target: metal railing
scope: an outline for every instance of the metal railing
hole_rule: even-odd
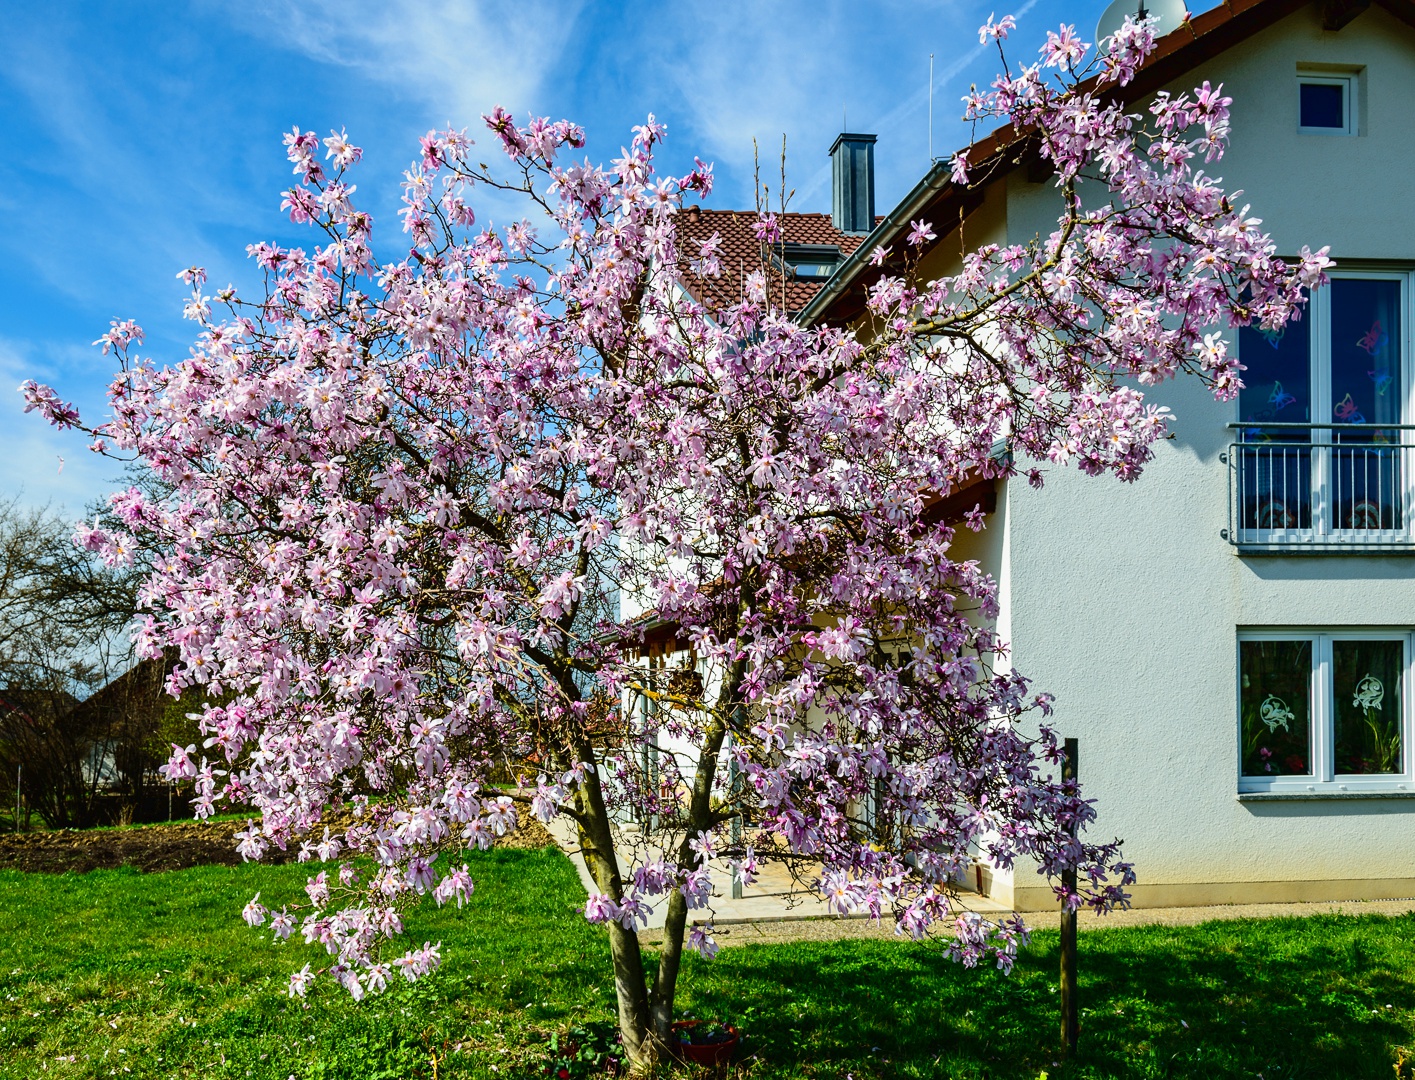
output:
[[[1356,424],[1243,423],[1229,425],[1236,434],[1223,460],[1228,467],[1228,527],[1225,534],[1230,543],[1247,550],[1372,550],[1415,549],[1411,518],[1415,499],[1411,482],[1415,469],[1415,425],[1362,423]]]

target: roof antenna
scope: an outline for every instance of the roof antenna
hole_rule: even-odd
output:
[[[842,102],[842,132],[848,132],[848,115],[846,103]]]
[[[934,55],[931,51],[929,55],[928,114],[928,152],[930,164],[934,163],[934,157],[932,153],[932,97],[934,85]]]

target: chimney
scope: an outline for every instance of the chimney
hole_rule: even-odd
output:
[[[875,135],[840,133],[829,151],[832,161],[832,223],[837,230],[846,234],[865,235],[873,230],[875,215],[874,180],[874,153]]]

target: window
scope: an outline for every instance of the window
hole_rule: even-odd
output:
[[[1233,542],[1273,541],[1408,544],[1411,536],[1411,439],[1409,313],[1413,286],[1410,272],[1346,271],[1334,274],[1329,286],[1314,294],[1301,319],[1277,335],[1249,326],[1238,331],[1239,356],[1245,368],[1233,460],[1236,484]]]
[[[1355,93],[1357,77],[1353,75],[1324,75],[1298,74],[1299,132],[1314,134],[1355,134],[1357,130],[1355,119]]]
[[[1389,792],[1415,789],[1411,774],[1409,698],[1412,634],[1402,631],[1244,632],[1238,641],[1239,780],[1241,792]]]
[[[842,258],[840,247],[833,245],[801,244],[786,244],[778,251],[778,256],[794,280],[823,281],[829,278]]]

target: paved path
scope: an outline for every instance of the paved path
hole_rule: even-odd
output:
[[[1099,916],[1083,913],[1077,927],[1084,931],[1146,925],[1189,926],[1213,920],[1312,916],[1325,913],[1399,915],[1415,911],[1415,899],[1384,901],[1238,905],[1132,909]],[[718,923],[713,938],[722,946],[810,941],[824,942],[860,938],[898,940],[891,923],[877,925],[864,918],[842,918],[828,915],[820,918],[760,920],[728,924]],[[1056,914],[1032,912],[1025,915],[1029,925],[1040,929],[1056,926]],[[663,935],[648,928],[639,934],[645,945],[657,945]],[[964,900],[976,899],[964,893]]]
[[[765,864],[753,885],[745,888],[743,898],[735,899],[722,891],[723,886],[730,888],[730,875],[726,863],[712,863],[716,885],[713,896],[711,912],[697,911],[690,913],[692,922],[712,921],[716,926],[745,921],[773,921],[830,918],[830,913],[824,901],[793,886],[789,873],[781,864]],[[564,817],[554,819],[547,827],[557,843],[573,863],[587,892],[597,891],[581,854],[574,824]],[[667,902],[659,901],[645,933],[660,929],[666,916]]]
[[[841,917],[829,913],[823,900],[807,895],[792,895],[792,883],[786,868],[773,863],[764,867],[760,879],[738,900],[714,891],[711,913],[700,911],[691,913],[693,922],[712,921],[719,946],[796,941],[827,941],[855,938],[896,939],[892,923],[876,924],[864,917]],[[1397,915],[1415,911],[1415,898],[1379,901],[1134,908],[1099,917],[1083,911],[1077,924],[1081,930],[1150,925],[1189,926],[1212,920],[1309,916],[1328,913]],[[547,829],[574,864],[587,891],[595,889],[578,847],[573,824],[559,817]],[[640,932],[641,941],[650,946],[660,943],[667,903],[659,902],[648,926]],[[1005,913],[1007,908],[969,892],[961,895],[966,905],[987,916]],[[1029,924],[1038,927],[1054,926],[1057,915],[1034,911],[1026,916]],[[730,880],[724,865],[714,877],[724,883]]]

